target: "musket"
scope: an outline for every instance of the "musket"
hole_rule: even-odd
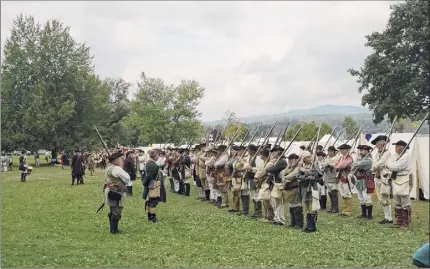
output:
[[[315,163],[317,154],[317,147],[315,147],[315,151],[313,153],[313,159],[312,166],[316,171],[315,167]],[[317,142],[320,134],[322,124],[320,123],[317,133],[316,138],[316,140]]]
[[[233,143],[235,139],[238,134],[239,130],[237,130],[235,134],[231,140],[230,141],[228,145],[225,150],[224,150],[222,154],[218,153],[215,159],[217,159],[221,156],[224,155],[231,146]]]
[[[247,144],[252,144],[253,140],[254,140],[257,133],[261,125],[260,123],[257,127],[257,128],[254,133],[250,140],[251,141]],[[242,142],[241,147],[243,144]]]
[[[240,146],[244,146],[243,145],[246,140],[246,136],[247,137],[249,133],[249,129],[248,129],[244,136],[240,145]]]
[[[282,141],[289,127],[290,124],[289,121],[281,133],[279,137],[278,145],[281,145],[282,143]]]
[[[170,139],[164,144],[163,149],[164,150],[165,150],[167,146],[167,143],[171,142],[170,141]]]
[[[188,150],[192,147],[193,141],[194,143],[195,138],[193,138],[188,145],[186,149]]]
[[[316,133],[310,142],[307,148],[308,149],[311,151],[313,151],[314,140],[316,139],[317,135],[317,133]]]
[[[96,126],[94,124],[93,126],[97,133],[100,140],[108,155],[109,157],[110,155],[110,153],[107,146],[103,140]],[[104,208],[105,204],[105,203],[104,201],[95,213],[96,214],[101,210]]]
[[[337,128],[337,124],[334,129],[332,131],[327,141],[324,146],[322,151],[324,151],[330,140],[334,134],[334,133]]]
[[[93,126],[97,133],[100,140],[108,155],[109,157],[110,155],[110,154],[109,150],[107,146],[103,140],[96,126],[93,124]]]
[[[250,162],[251,164],[255,162],[256,159],[259,154],[264,147],[264,146],[268,140],[268,139],[270,135],[277,123],[278,122],[275,122],[266,134],[265,138],[255,154],[251,157]],[[243,181],[245,179],[248,173],[248,171],[245,171],[244,175],[242,177]],[[246,151],[244,151],[241,156],[240,155],[239,162],[244,156]],[[234,169],[232,174],[233,176],[236,170],[237,169]]]

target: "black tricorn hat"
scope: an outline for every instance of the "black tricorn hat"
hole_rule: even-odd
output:
[[[239,146],[237,145],[232,145],[231,148],[231,150],[238,151],[239,150]]]
[[[407,143],[405,141],[401,140],[397,141],[399,142],[393,143],[393,145],[406,147],[407,145]],[[406,148],[409,149],[409,146]]]
[[[373,148],[367,145],[360,145],[356,148],[359,150],[368,150],[369,151],[373,149]]]
[[[201,143],[199,144],[200,148],[206,147],[206,143]]]
[[[108,160],[111,161],[113,161],[123,156],[123,153],[118,151],[114,153],[109,156],[108,155]]]
[[[256,152],[258,149],[258,147],[252,144],[249,144],[247,147],[248,151],[252,151]]]
[[[285,151],[283,150],[285,149],[280,146],[276,145],[276,146],[273,147],[275,148],[272,148],[271,152],[280,152]]]
[[[215,149],[218,151],[223,151],[228,147],[225,145],[220,145]]]
[[[323,146],[321,145],[317,145],[317,147],[316,148],[320,150],[323,150]]]
[[[239,150],[245,150],[248,148],[245,146],[242,145],[238,146]]]
[[[265,148],[270,149],[271,149],[272,144],[271,146],[271,144],[267,144],[266,143]]]
[[[303,145],[301,145],[300,148],[301,150],[305,150],[307,148]]]
[[[333,146],[329,146],[327,150],[328,151],[332,151],[337,152],[338,150]]]
[[[293,153],[289,155],[288,158],[290,160],[295,159],[299,159],[299,156],[297,154]]]
[[[343,144],[339,146],[338,149],[341,150],[346,149],[347,150],[351,149],[351,146],[347,144]]]
[[[327,154],[321,151],[322,152],[317,152],[316,155],[319,156],[325,157]]]
[[[265,148],[261,150],[259,154],[263,156],[267,157],[271,154],[270,153],[269,149]]]
[[[371,142],[372,145],[376,145],[377,142],[382,140],[387,142],[388,143],[390,142],[389,138],[387,136],[383,135],[381,135],[377,136],[375,139],[374,138]]]

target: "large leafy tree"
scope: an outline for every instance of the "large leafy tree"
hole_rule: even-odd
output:
[[[205,138],[204,130],[203,126],[198,119],[200,115],[196,108],[204,94],[204,89],[195,81],[187,81],[183,80],[179,85],[166,85],[162,79],[147,77],[142,72],[141,79],[138,83],[138,90],[134,99],[131,103],[131,114],[127,121],[127,125],[138,131],[139,135],[138,139],[140,143],[163,143],[169,141],[177,143],[183,139],[190,141],[191,139],[202,140]]]
[[[430,27],[429,1],[415,0],[409,0],[391,7],[392,11],[386,28],[382,33],[374,32],[366,37],[367,41],[366,46],[373,49],[373,53],[366,58],[360,70],[348,69],[351,75],[358,77],[359,89],[360,94],[365,90],[369,90],[362,96],[362,105],[368,105],[373,111],[374,123],[380,123],[387,114],[391,122],[397,114],[401,118],[407,117],[416,120],[421,118],[424,112],[428,111],[430,99],[430,65],[429,61],[430,55],[429,51]]]
[[[345,132],[346,136],[346,137],[350,138],[356,135],[359,129],[359,127],[356,121],[354,121],[351,117],[347,116],[349,117],[345,117],[342,123],[342,126]]]
[[[47,148],[55,151],[66,147],[83,146],[87,143],[92,144],[93,140],[89,138],[94,136],[91,124],[97,122],[104,111],[103,100],[107,100],[108,88],[98,77],[94,75],[90,50],[85,44],[77,42],[70,34],[70,29],[57,20],[48,21],[42,26],[31,16],[25,16],[21,14],[14,21],[10,36],[6,41],[4,49],[4,59],[2,63],[2,99],[4,100],[2,108],[2,138],[6,138],[6,145],[8,149],[24,147],[31,149]]]

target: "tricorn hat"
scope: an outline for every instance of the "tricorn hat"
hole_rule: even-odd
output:
[[[325,157],[327,154],[321,151],[322,152],[317,152],[316,155],[319,156]]]
[[[288,160],[297,159],[299,159],[299,156],[297,154],[293,153],[288,156]]]
[[[270,144],[266,144],[265,147],[266,148],[270,150],[272,145]]]
[[[247,150],[249,151],[253,151],[256,152],[258,149],[258,147],[252,144],[250,144],[247,146]]]
[[[116,152],[115,152],[109,156],[108,155],[108,160],[112,162],[113,161],[123,156],[123,153],[118,151]]]
[[[399,142],[393,143],[393,145],[406,147],[407,145],[407,143],[405,141],[401,140],[397,141]],[[409,149],[409,146],[406,148]]]
[[[260,155],[267,157],[271,154],[270,153],[269,149],[265,148],[260,151]]]
[[[280,152],[285,151],[283,150],[285,149],[280,146],[277,145],[273,147],[271,151],[272,152]]]
[[[340,150],[344,150],[344,149],[348,150],[351,149],[351,146],[347,144],[343,144],[339,146],[338,149]]]
[[[301,150],[305,150],[307,148],[303,145],[301,145],[300,148]]]
[[[367,145],[360,145],[356,148],[359,150],[368,150],[369,151],[373,149],[373,148]]]
[[[228,147],[225,145],[220,145],[215,149],[218,151],[223,151]]]
[[[231,150],[238,151],[239,150],[239,146],[237,145],[232,145],[231,148]]]
[[[374,139],[371,142],[372,145],[376,145],[377,142],[382,140],[387,142],[388,143],[390,141],[388,137],[384,135],[380,135],[378,136]]]
[[[333,146],[329,146],[327,150],[328,151],[332,151],[337,152],[338,150]]]
[[[319,150],[323,150],[323,146],[321,145],[317,145],[316,149],[317,148]]]

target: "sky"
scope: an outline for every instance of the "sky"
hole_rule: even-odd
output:
[[[182,79],[198,81],[205,89],[205,95],[198,108],[204,121],[223,119],[225,111],[233,111],[240,117],[277,114],[296,109],[310,108],[327,104],[361,106],[361,96],[358,92],[357,79],[347,72],[348,68],[360,68],[371,49],[365,47],[365,35],[384,30],[389,19],[390,7],[395,1],[320,1],[232,2],[228,1],[212,2],[207,1],[147,2],[36,2],[9,2],[1,1],[1,41],[2,51],[6,39],[9,35],[13,20],[20,13],[33,16],[42,23],[50,19],[58,19],[71,28],[71,33],[76,40],[90,46],[94,57],[95,71],[102,77],[121,77],[135,85],[142,71],[148,76],[161,78],[168,84],[179,84]]]

